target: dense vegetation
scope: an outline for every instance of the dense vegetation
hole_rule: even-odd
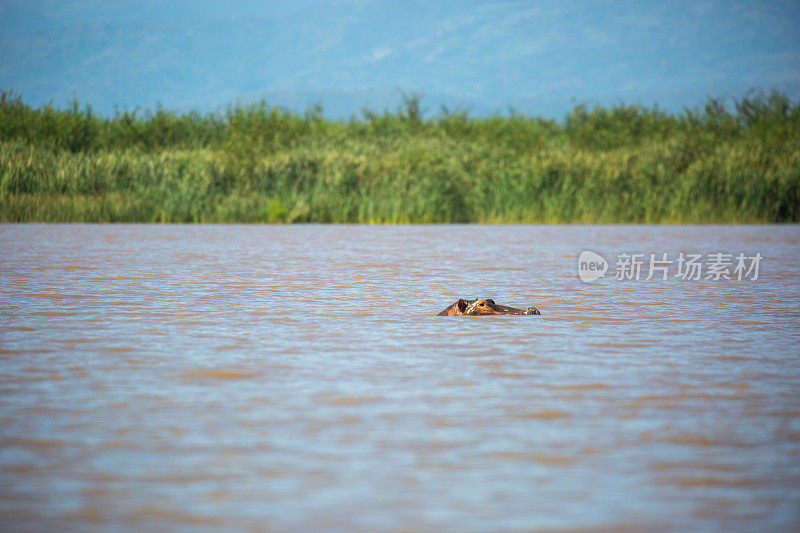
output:
[[[348,121],[329,120],[315,107],[300,115],[264,105],[234,106],[216,114],[123,111],[104,119],[76,101],[68,110],[45,106],[35,110],[9,91],[0,95],[0,221],[207,222],[583,222],[592,223],[753,222],[800,222],[800,105],[779,93],[753,92],[729,106],[711,98],[703,109],[687,110],[678,115],[639,106],[621,105],[609,108],[578,106],[561,123],[517,114],[479,118],[443,108],[438,115],[426,119],[418,96],[405,97],[396,112],[367,112]]]

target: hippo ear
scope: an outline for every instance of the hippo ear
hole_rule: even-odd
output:
[[[496,305],[493,299],[488,299],[488,297],[485,301],[490,304],[492,305]]]
[[[459,299],[459,300],[457,303],[457,305],[458,309],[462,312],[466,309],[467,305],[465,301],[463,299]]]

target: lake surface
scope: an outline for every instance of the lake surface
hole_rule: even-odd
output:
[[[16,531],[196,530],[359,531],[798,531],[800,516],[800,226],[324,226],[0,225],[0,529]],[[707,268],[714,253],[731,254],[730,279],[681,279],[677,263],[651,279],[615,279],[620,254],[677,258],[681,253],[702,255]],[[479,296],[517,307],[538,306],[542,316],[434,317],[457,299]],[[587,249],[609,260],[607,276],[587,284],[578,278],[578,256]],[[762,257],[757,271],[733,273],[739,254]]]

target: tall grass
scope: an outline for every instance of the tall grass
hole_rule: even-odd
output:
[[[557,222],[613,223],[800,222],[800,105],[777,92],[752,94],[727,106],[713,98],[702,108],[675,114],[635,105],[592,109],[579,105],[561,122],[510,113],[504,116],[470,117],[467,111],[442,109],[436,116],[424,118],[418,96],[405,97],[395,112],[366,111],[348,121],[326,120],[318,107],[301,115],[265,105],[234,106],[215,114],[126,111],[103,118],[75,101],[67,110],[46,106],[34,110],[11,92],[0,92],[0,221],[207,222]]]

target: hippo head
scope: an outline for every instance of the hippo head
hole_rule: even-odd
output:
[[[529,307],[525,309],[520,309],[508,306],[498,305],[492,299],[486,298],[478,298],[468,303],[467,308],[463,311],[463,315],[477,316],[484,315],[539,315],[541,314],[537,308],[533,307]]]
[[[501,314],[494,301],[495,300],[484,298],[478,298],[470,303],[463,312],[464,315],[486,315]]]
[[[537,308],[533,307],[529,307],[525,309],[520,309],[512,307],[495,304],[494,300],[487,298],[478,298],[474,300],[468,300],[460,299],[455,303],[449,306],[438,314],[438,316],[458,316],[505,315],[539,315],[541,314]]]

